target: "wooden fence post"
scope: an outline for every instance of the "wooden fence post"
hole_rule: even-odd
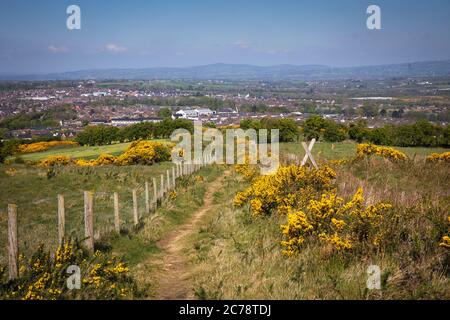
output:
[[[114,195],[114,222],[115,230],[119,235],[120,233],[120,222],[119,203],[119,196],[117,192],[115,192]]]
[[[84,194],[84,199],[85,221],[85,236],[86,238],[85,243],[86,247],[91,254],[94,253],[94,224],[93,201],[93,193],[91,192],[85,191]]]
[[[137,196],[137,192],[134,188],[132,191],[133,201],[133,210],[134,224],[137,225],[138,225],[139,221],[138,211]]]
[[[175,167],[172,167],[172,183],[173,189],[175,189],[176,183],[176,172]]]
[[[157,185],[156,178],[152,178],[153,184],[153,194],[154,194],[153,196],[154,210],[158,209],[157,208],[158,195],[157,190]]]
[[[170,175],[170,171],[168,170],[166,171],[167,175],[167,191],[170,191],[171,187]]]
[[[17,206],[12,204],[8,205],[8,246],[9,268],[9,279],[12,280],[17,278],[19,274],[18,273],[18,237],[17,214]]]
[[[58,202],[58,242],[60,246],[63,243],[65,235],[65,204],[64,197],[63,195],[59,195],[57,196]]]
[[[150,212],[150,207],[149,190],[149,186],[147,180],[145,183],[145,197],[146,213],[149,214]]]
[[[164,188],[164,176],[162,173],[161,178],[160,194],[160,199],[163,199],[165,191]]]

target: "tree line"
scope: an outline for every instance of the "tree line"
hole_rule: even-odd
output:
[[[177,129],[185,129],[191,132],[193,132],[194,127],[193,122],[185,119],[165,119],[158,123],[145,122],[124,127],[121,128],[108,126],[90,126],[85,128],[74,140],[81,145],[88,145],[92,146],[97,145],[107,145],[115,143],[133,141],[141,139],[158,139],[169,138],[173,131]]]
[[[437,125],[425,120],[422,120],[410,125],[393,125],[389,124],[381,127],[373,128],[369,128],[366,121],[358,121],[347,125],[317,116],[313,116],[306,120],[301,125],[301,131],[304,138],[308,140],[314,139],[332,142],[338,142],[350,139],[359,143],[363,142],[367,142],[379,145],[383,145],[403,147],[450,147],[450,125],[445,126]]]
[[[242,130],[253,129],[257,130],[268,129],[269,137],[271,129],[279,129],[280,142],[289,142],[314,139],[329,142],[339,142],[347,140],[352,140],[359,143],[367,142],[379,145],[406,147],[450,147],[450,125],[444,126],[434,124],[425,120],[408,125],[387,125],[375,128],[369,128],[366,121],[357,121],[347,125],[317,116],[313,116],[302,122],[298,123],[291,119],[280,119],[266,118],[258,120],[246,119],[239,122]],[[107,145],[115,143],[133,141],[141,139],[160,139],[169,138],[175,129],[185,129],[192,133],[194,129],[194,125],[192,121],[184,119],[164,119],[161,123],[142,123],[120,128],[108,126],[96,126],[86,127],[74,140],[81,145]],[[0,130],[0,163],[15,153],[17,146],[23,143],[29,143],[34,141],[4,140],[4,132]],[[205,123],[204,127],[215,127],[214,124]]]

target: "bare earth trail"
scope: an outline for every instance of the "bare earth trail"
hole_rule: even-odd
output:
[[[188,221],[171,232],[164,238],[157,243],[163,254],[161,263],[162,267],[158,279],[159,283],[156,291],[155,298],[159,300],[179,300],[194,299],[190,274],[186,253],[188,250],[186,242],[187,237],[197,232],[200,222],[207,212],[213,207],[214,193],[220,190],[224,179],[228,173],[226,173],[211,183],[206,191],[203,204],[198,211],[193,214]]]

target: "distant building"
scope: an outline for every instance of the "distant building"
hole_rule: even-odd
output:
[[[110,94],[107,92],[94,92],[91,94],[95,97],[104,97],[108,95]]]
[[[162,121],[163,120],[162,118],[154,117],[150,117],[148,118],[136,118],[132,119],[128,118],[121,118],[111,119],[111,125],[114,126],[126,126],[141,123],[149,122],[154,123],[158,123]]]
[[[197,120],[202,117],[209,117],[216,114],[216,112],[211,110],[207,108],[198,108],[194,109],[183,109],[176,112],[172,117],[174,119],[180,118],[184,119]]]
[[[95,126],[102,125],[107,125],[110,123],[107,120],[95,119],[91,121],[90,124],[91,125]]]
[[[238,113],[237,110],[230,108],[221,108],[223,109],[219,109],[218,113],[221,114],[236,114]]]

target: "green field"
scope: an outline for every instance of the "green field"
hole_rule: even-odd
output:
[[[349,141],[339,143],[321,142],[317,142],[314,146],[312,153],[316,160],[329,160],[347,158],[356,155],[357,143]],[[394,148],[403,152],[413,159],[423,159],[433,153],[442,153],[448,151],[448,149],[440,148],[410,147],[406,148],[396,147]],[[301,144],[302,143],[280,143],[280,157],[286,156],[286,154],[294,154],[302,157],[306,154]]]
[[[131,143],[122,143],[104,146],[86,146],[67,148],[54,148],[43,152],[19,155],[23,160],[35,162],[44,159],[49,156],[60,155],[65,155],[75,159],[81,158],[90,160],[96,158],[101,154],[111,154],[115,156],[119,155],[124,152]],[[339,143],[317,142],[315,145],[312,152],[316,160],[323,160],[340,159],[356,155],[356,149],[357,143],[349,141]],[[406,153],[411,158],[416,158],[421,159],[433,153],[442,153],[447,151],[447,149],[441,148],[428,148],[419,147],[415,148],[396,148]],[[300,143],[280,143],[280,153],[282,157],[288,154],[293,154],[303,156],[305,155],[304,149]],[[169,141],[165,139],[153,140],[154,141],[166,142]]]
[[[41,240],[53,248],[57,242],[57,194],[65,195],[67,234],[82,239],[83,235],[83,191],[95,191],[94,202],[96,224],[102,232],[105,227],[113,225],[113,201],[112,196],[115,191],[119,193],[121,209],[124,227],[130,227],[133,221],[132,208],[132,190],[137,189],[139,213],[145,210],[144,193],[144,182],[149,181],[152,186],[152,178],[157,178],[158,188],[160,184],[160,176],[174,165],[167,162],[148,166],[131,166],[127,167],[109,166],[90,168],[85,168],[72,166],[55,169],[53,177],[47,177],[47,169],[28,165],[0,165],[0,172],[0,262],[5,262],[6,250],[7,228],[7,204],[14,204],[18,206],[20,245],[25,253],[30,253]],[[151,187],[150,192],[154,192]]]
[[[34,153],[19,155],[23,160],[35,162],[44,159],[49,156],[60,155],[66,155],[74,159],[78,159],[82,158],[88,160],[96,158],[101,154],[110,154],[115,156],[119,155],[125,151],[132,142],[101,146],[83,146],[68,148],[54,148],[47,150],[43,152]],[[167,139],[155,139],[154,141],[167,142]]]

